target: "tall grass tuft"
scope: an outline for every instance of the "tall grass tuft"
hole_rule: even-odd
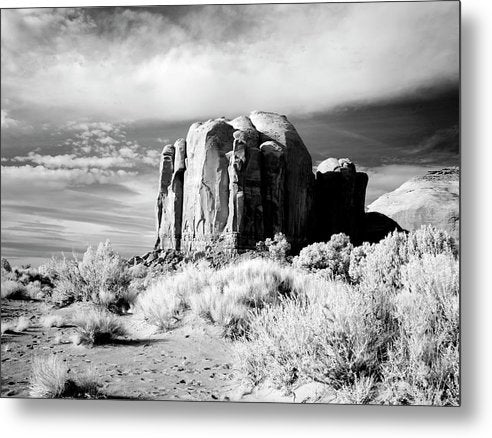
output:
[[[93,370],[88,373],[77,374],[76,378],[71,378],[70,371],[66,363],[61,360],[58,356],[52,354],[48,356],[34,357],[32,365],[30,384],[30,397],[41,398],[101,398],[100,385],[99,381]]]
[[[103,309],[91,309],[84,312],[76,318],[73,321],[79,335],[80,343],[88,345],[98,345],[113,342],[118,338],[126,335],[126,331],[122,323],[118,317]]]

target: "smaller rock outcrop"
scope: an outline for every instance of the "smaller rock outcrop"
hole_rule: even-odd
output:
[[[369,212],[364,215],[364,220],[362,232],[362,241],[372,243],[376,243],[383,239],[390,233],[394,231],[401,232],[406,231],[395,221],[382,213],[376,212]]]
[[[362,232],[364,220],[365,198],[368,177],[366,173],[357,172],[354,164],[347,158],[342,159],[328,158],[317,166],[314,196],[315,201],[314,210],[314,230],[313,241],[329,241],[332,234],[344,233],[350,237],[353,243],[360,243],[362,239]]]
[[[189,260],[184,254],[173,249],[162,250],[158,249],[149,252],[140,256],[135,256],[126,261],[131,268],[133,266],[142,265],[148,268],[154,268],[165,267],[173,270],[177,270],[181,262],[185,262]]]
[[[459,223],[460,219],[459,204],[459,167],[453,167],[429,172],[423,176],[414,178],[406,182],[395,190],[382,196],[369,205],[368,211],[381,213],[394,220],[403,228],[409,231],[417,229],[422,225],[430,224],[446,231],[457,240],[459,239]]]

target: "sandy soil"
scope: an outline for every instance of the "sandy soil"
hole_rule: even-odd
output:
[[[32,358],[37,355],[52,353],[59,355],[68,363],[71,373],[85,372],[92,367],[103,384],[103,392],[110,398],[165,400],[201,400],[205,401],[238,400],[243,397],[232,368],[232,345],[221,338],[217,328],[198,322],[190,322],[170,332],[159,334],[132,314],[121,317],[130,334],[119,342],[108,345],[88,347],[74,345],[68,338],[76,332],[74,327],[50,328],[40,327],[40,318],[47,313],[53,313],[44,303],[32,301],[2,300],[1,307],[2,323],[23,315],[30,319],[31,327],[24,332],[3,334],[1,341],[1,397],[29,397],[29,380]],[[65,315],[81,310],[75,307],[55,311]],[[246,395],[243,401],[248,401],[250,395]]]

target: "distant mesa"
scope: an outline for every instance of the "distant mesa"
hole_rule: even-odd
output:
[[[446,231],[457,240],[459,239],[459,224],[460,220],[459,203],[459,179],[460,173],[458,167],[451,167],[430,172],[423,176],[414,178],[406,182],[394,191],[383,195],[368,206],[368,211],[382,213],[397,222],[400,226],[409,231],[414,230],[425,224],[431,224]]]
[[[218,245],[225,249],[238,250],[253,249],[258,241],[262,241],[278,232],[284,233],[295,251],[312,242],[329,240],[331,234],[344,232],[357,244],[364,240],[377,241],[386,230],[402,229],[390,215],[381,210],[379,215],[365,213],[365,197],[368,175],[357,171],[355,165],[348,159],[329,158],[318,165],[314,175],[311,156],[297,131],[285,116],[274,113],[254,111],[248,116],[241,116],[231,120],[220,118],[192,124],[185,139],[181,138],[163,148],[160,164],[160,178],[157,202],[157,238],[154,249],[172,249],[185,252],[205,250],[213,245]]]

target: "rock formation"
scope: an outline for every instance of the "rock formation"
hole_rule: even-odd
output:
[[[409,231],[414,230],[425,224],[430,224],[447,231],[458,240],[459,236],[459,168],[453,167],[429,172],[424,176],[411,179],[392,192],[385,194],[369,205],[368,211],[382,213],[397,222],[400,226]]]
[[[354,164],[348,159],[329,158],[317,166],[314,197],[315,201],[314,210],[314,235],[311,240],[318,241],[328,241],[333,233],[343,233],[351,237],[352,243],[361,243],[365,209],[365,196],[368,179],[367,173],[357,172]]]
[[[389,217],[379,212],[367,212],[364,216],[364,220],[361,232],[361,240],[365,242],[376,243],[383,239],[390,233],[394,231],[401,232],[406,231],[395,221]]]
[[[158,196],[156,208],[157,216],[157,239],[155,245],[155,250],[159,247],[171,247],[179,250],[181,243],[182,211],[183,211],[183,196],[186,149],[184,139],[178,139],[174,145],[168,145],[164,146],[161,156],[159,175],[160,175]]]
[[[365,241],[376,242],[393,230],[413,230],[423,224],[430,223],[447,230],[457,238],[459,225],[459,172],[457,168],[444,169],[410,181],[391,193],[384,195],[369,206],[369,212],[365,214],[365,194],[368,181],[367,174],[359,172],[349,159],[328,158],[319,164],[314,175],[310,154],[293,125],[282,115],[264,112],[253,112],[248,116],[242,116],[232,120],[222,118],[194,123],[189,129],[186,139],[179,139],[172,145],[165,145],[161,156],[159,190],[157,202],[157,238],[155,249],[207,252],[211,247],[232,250],[254,249],[257,243],[280,232],[284,233],[295,251],[309,243],[329,240],[332,234],[344,232],[355,245]]]
[[[301,138],[286,117],[274,113],[254,112],[248,117],[242,116],[230,121],[224,118],[195,123],[189,129],[186,140],[180,139],[173,145],[165,146],[162,154],[160,174],[160,186],[157,204],[157,224],[158,236],[155,247],[189,250],[204,250],[213,243],[236,249],[254,248],[257,242],[273,236],[275,232],[283,232],[294,245],[307,244],[310,227],[313,181],[311,158]]]

